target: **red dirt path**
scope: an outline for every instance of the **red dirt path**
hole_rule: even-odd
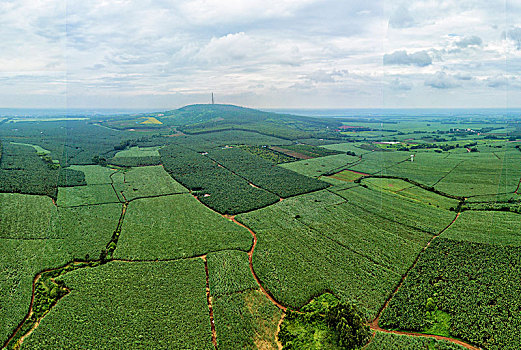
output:
[[[236,224],[245,228],[252,234],[253,238],[253,244],[251,248],[248,253],[249,263],[250,268],[251,272],[259,287],[261,291],[270,301],[280,309],[285,312],[288,309],[276,300],[274,298],[263,286],[253,267],[253,253],[257,243],[257,237],[254,231],[245,225],[241,223],[236,220],[235,216],[225,216]]]
[[[375,331],[379,331],[381,332],[395,334],[413,336],[418,337],[422,337],[433,338],[439,340],[443,340],[451,342],[462,346],[467,349],[476,350],[481,350],[481,348],[476,347],[457,339],[436,335],[432,335],[420,333],[409,332],[393,331],[387,330],[382,328],[377,325],[370,324],[371,329]]]
[[[516,190],[513,192],[516,194],[518,194],[519,189],[521,185],[521,177],[520,179],[517,186]]]

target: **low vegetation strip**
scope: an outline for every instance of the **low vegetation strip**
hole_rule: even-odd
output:
[[[281,148],[272,148],[278,151],[301,159],[307,159],[326,156],[344,153],[339,151],[320,147],[315,146],[306,144],[291,144],[293,145],[288,145]]]

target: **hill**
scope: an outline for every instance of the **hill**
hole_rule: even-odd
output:
[[[102,125],[119,130],[142,129],[175,129],[186,134],[197,134],[227,130],[239,130],[252,131],[267,135],[293,140],[301,138],[310,138],[317,137],[322,138],[331,137],[328,132],[329,129],[333,130],[342,124],[332,119],[317,118],[267,112],[233,105],[219,104],[195,104],[168,111],[110,118],[103,121]],[[148,118],[153,118],[159,123],[147,123]]]

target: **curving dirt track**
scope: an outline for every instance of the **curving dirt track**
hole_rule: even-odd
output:
[[[481,348],[476,347],[470,344],[464,342],[460,340],[448,337],[436,335],[431,335],[427,334],[410,332],[394,331],[384,329],[378,326],[379,325],[370,324],[370,327],[372,330],[386,333],[402,335],[431,338],[439,340],[443,340],[457,344],[467,349],[476,350],[481,350]]]
[[[248,252],[249,264],[251,272],[259,287],[262,293],[275,305],[280,309],[285,312],[287,309],[287,307],[281,304],[276,300],[274,298],[262,285],[261,281],[254,270],[253,265],[253,255],[257,242],[257,237],[254,231],[245,225],[241,223],[236,220],[235,216],[225,216],[236,224],[247,229],[252,235],[253,239],[253,243],[251,248]]]

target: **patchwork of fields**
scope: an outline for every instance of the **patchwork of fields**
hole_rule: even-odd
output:
[[[55,126],[21,123],[19,128],[0,123],[0,340],[3,349],[254,349],[305,348],[337,348],[341,331],[323,320],[328,309],[313,309],[321,299],[352,306],[371,335],[363,349],[516,349],[520,338],[521,194],[521,151],[515,142],[508,142],[516,128],[506,122],[503,126],[504,139],[487,133],[488,123],[471,125],[481,133],[459,132],[455,124],[428,120],[410,124],[397,120],[378,131],[372,122],[347,122],[346,132],[339,121],[283,115],[279,121],[272,113],[235,110],[233,106],[211,107],[200,105],[167,113],[109,119],[90,124],[85,121],[54,122]],[[302,336],[293,343],[278,334]],[[67,128],[72,144],[56,126]],[[139,137],[128,129],[138,125]]]

